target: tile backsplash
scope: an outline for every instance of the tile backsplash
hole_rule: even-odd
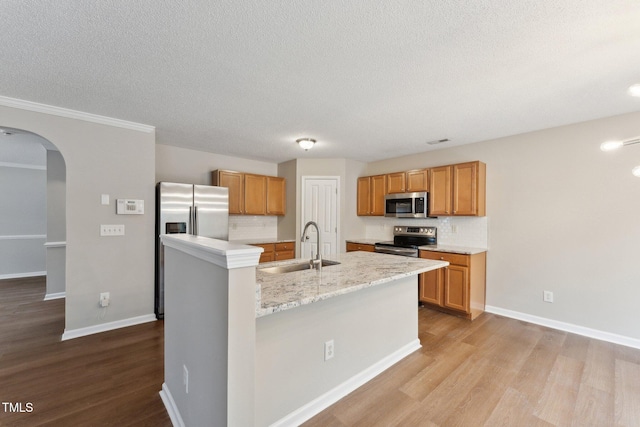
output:
[[[268,240],[277,238],[277,229],[278,217],[274,216],[257,216],[235,215],[229,215],[229,240],[257,240],[264,239]]]
[[[433,226],[437,227],[437,238],[439,244],[471,247],[488,248],[488,217],[444,217],[424,219],[410,219],[374,217],[364,218],[363,219],[366,223],[366,238],[370,239],[389,240],[393,240],[393,227],[397,225],[414,226]]]

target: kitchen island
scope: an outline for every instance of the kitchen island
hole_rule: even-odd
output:
[[[256,268],[261,249],[193,236],[163,236],[166,253],[165,380],[161,394],[175,425],[296,425],[312,416],[419,348],[417,312],[417,274],[446,266],[447,262],[416,259],[369,253],[347,253],[331,260],[340,264],[323,267],[321,271],[310,270],[271,274],[268,268],[308,262],[304,259],[263,264]]]

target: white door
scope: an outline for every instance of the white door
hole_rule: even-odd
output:
[[[338,231],[339,227],[338,220],[338,199],[339,177],[303,177],[303,198],[301,232],[303,230],[306,223],[310,221],[316,222],[320,230],[321,237],[321,253],[323,257],[338,254]],[[308,238],[301,245],[301,258],[309,258],[316,255],[317,235],[314,227],[310,227],[307,231]]]

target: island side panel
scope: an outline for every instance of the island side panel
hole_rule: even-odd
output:
[[[228,271],[212,264],[171,248],[165,246],[165,384],[171,394],[185,425],[227,425],[228,307]],[[183,383],[183,369],[186,365],[188,372],[188,394]]]
[[[381,285],[326,300],[258,318],[256,328],[256,426],[270,425],[350,379],[368,368],[418,339],[418,321],[417,276],[410,276]],[[335,354],[333,359],[324,362],[324,342],[334,340]]]

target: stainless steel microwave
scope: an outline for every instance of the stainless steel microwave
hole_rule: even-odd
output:
[[[409,193],[389,194],[385,196],[385,217],[410,218],[428,218],[428,192],[415,192]]]

